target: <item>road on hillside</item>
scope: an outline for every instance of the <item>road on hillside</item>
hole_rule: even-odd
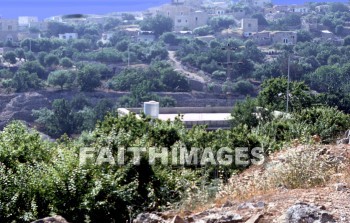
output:
[[[196,80],[202,83],[206,83],[206,81],[203,77],[196,73],[191,72],[184,69],[180,61],[176,58],[175,53],[175,51],[168,51],[169,59],[173,65],[176,71],[180,72],[186,75],[187,78]]]

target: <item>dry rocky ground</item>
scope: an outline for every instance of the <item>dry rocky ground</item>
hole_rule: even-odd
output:
[[[189,222],[208,223],[233,223],[237,222],[256,223],[325,223],[329,222],[350,223],[350,217],[350,171],[350,145],[335,145],[329,146],[315,145],[313,146],[298,146],[286,149],[271,155],[263,165],[252,167],[240,174],[233,176],[227,185],[222,188],[217,199],[210,204],[202,205],[193,210],[170,211],[159,213],[142,213],[135,219],[135,223],[185,223]]]

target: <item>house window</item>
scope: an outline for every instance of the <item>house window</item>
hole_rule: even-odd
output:
[[[170,15],[170,12],[168,10],[167,14],[169,18]]]
[[[251,28],[251,24],[249,22],[248,27]]]
[[[183,12],[181,12],[181,15],[183,15]]]
[[[189,20],[185,20],[186,24],[188,21]]]
[[[8,30],[11,31],[12,31],[12,25],[8,25]]]
[[[181,23],[181,19],[178,19],[177,22],[180,23]]]
[[[287,44],[288,43],[288,39],[286,38],[285,38],[282,40],[284,41],[282,42]]]

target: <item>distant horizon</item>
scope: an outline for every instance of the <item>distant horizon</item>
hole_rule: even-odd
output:
[[[143,11],[151,7],[159,6],[170,2],[170,0],[147,0],[149,1],[141,0],[49,0],[31,0],[30,2],[27,0],[1,0],[3,7],[0,8],[0,16],[3,18],[17,18],[20,16],[36,16],[42,19],[57,15],[74,14],[106,14],[114,12],[130,12]],[[273,4],[302,4],[311,1],[305,0],[273,0]],[[317,0],[311,2],[347,2],[347,0],[331,0],[327,1]]]

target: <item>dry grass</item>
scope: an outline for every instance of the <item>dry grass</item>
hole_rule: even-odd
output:
[[[228,201],[238,203],[260,196],[274,195],[276,192],[287,189],[306,189],[323,187],[329,184],[343,182],[350,186],[350,172],[349,157],[345,157],[346,163],[338,162],[329,162],[327,155],[320,153],[320,145],[311,145],[309,146],[299,146],[296,148],[289,148],[277,154],[272,154],[272,158],[262,166],[254,166],[240,174],[233,175],[227,184],[221,185],[215,199],[208,195],[207,190],[194,185],[188,188],[187,195],[178,208],[180,215],[186,215],[187,211],[195,212],[200,212],[212,207],[220,207]],[[275,158],[278,156],[283,158]]]
[[[249,199],[255,196],[261,195],[282,189],[296,189],[300,188],[304,189],[325,186],[330,180],[333,175],[343,170],[342,164],[329,162],[321,155],[316,147],[307,146],[300,150],[288,150],[283,157],[283,161],[277,162],[270,162],[264,165],[265,167],[253,172],[248,175],[243,177],[239,175],[234,176],[230,179],[229,183],[222,187],[218,195],[217,201],[228,200],[242,200]]]

